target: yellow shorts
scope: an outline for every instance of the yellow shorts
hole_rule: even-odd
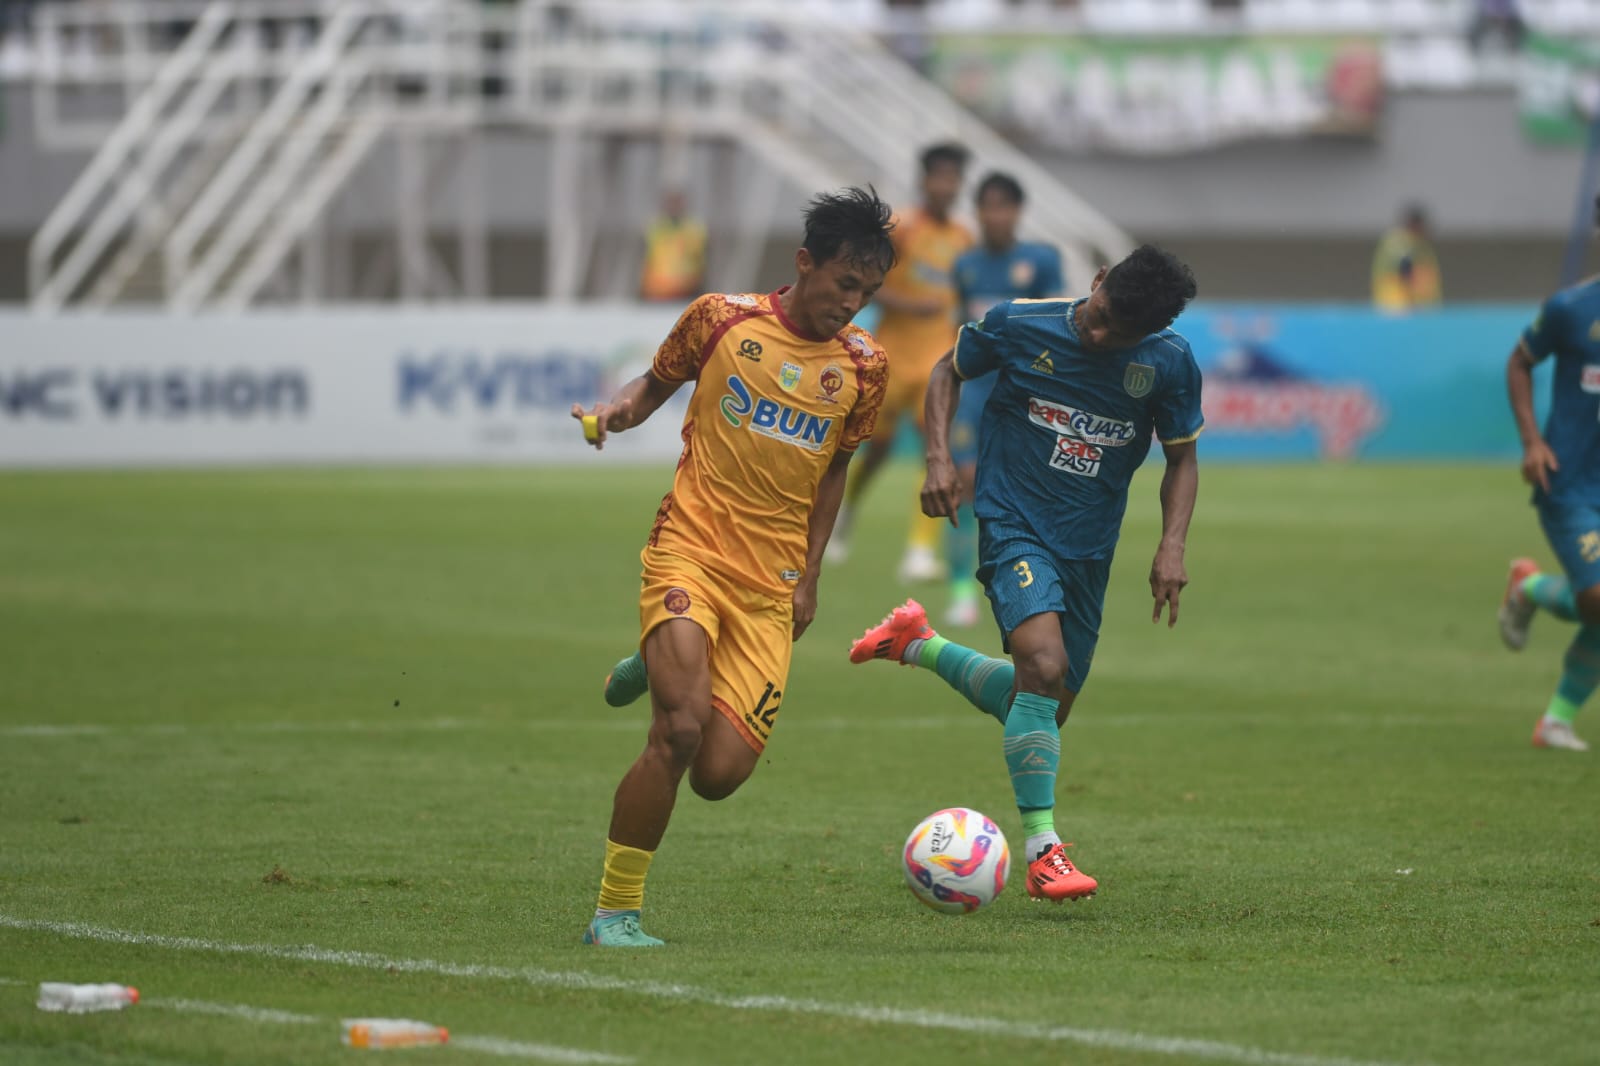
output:
[[[923,423],[925,397],[932,368],[937,361],[936,357],[924,365],[914,364],[909,360],[896,362],[892,356],[890,373],[878,419],[875,437],[881,441],[890,438],[898,426],[902,413],[909,414],[920,429]]]
[[[697,623],[707,634],[713,705],[758,753],[763,750],[770,737],[782,698],[792,654],[792,601],[749,590],[688,558],[648,547],[642,553],[641,642],[658,626],[677,617]]]

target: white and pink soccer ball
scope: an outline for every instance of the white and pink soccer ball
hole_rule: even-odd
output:
[[[1008,844],[996,823],[978,811],[958,806],[938,811],[921,821],[908,837],[903,854],[904,873],[912,893],[925,905],[943,913],[969,913],[993,901],[1004,890],[1010,860]]]

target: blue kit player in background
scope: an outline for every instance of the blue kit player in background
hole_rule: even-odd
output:
[[[955,262],[953,273],[962,320],[981,321],[990,307],[1011,299],[1056,297],[1066,292],[1060,254],[1054,247],[1043,243],[1017,241],[1017,231],[1025,196],[1021,185],[1007,173],[991,172],[977,186],[975,201],[981,244],[961,255]],[[946,530],[946,555],[952,585],[946,624],[963,628],[976,625],[980,616],[979,598],[982,585],[975,578],[978,532],[972,509],[972,487],[975,483],[980,418],[996,377],[988,374],[964,385],[950,435],[950,450],[965,492],[957,523]]]
[[[981,527],[979,571],[1012,661],[991,658],[936,635],[915,600],[897,608],[851,647],[851,662],[884,659],[929,669],[1004,727],[1003,752],[1026,837],[1027,891],[1034,899],[1078,899],[1094,894],[1098,883],[1068,861],[1052,817],[1062,726],[1088,674],[1097,641],[1107,581],[1133,475],[1149,453],[1152,431],[1161,442],[1167,464],[1161,484],[1162,534],[1149,575],[1156,621],[1166,608],[1170,626],[1177,622],[1180,592],[1187,583],[1183,552],[1198,483],[1196,440],[1202,429],[1201,377],[1187,341],[1168,328],[1197,291],[1190,268],[1162,249],[1146,245],[1094,278],[1090,297],[1077,300],[1014,300],[992,307],[981,322],[967,324],[931,376],[926,407],[927,475],[921,496],[926,514],[955,517],[963,493],[949,447],[948,432],[964,382],[992,375],[996,381],[981,424],[975,508]]]
[[[1573,723],[1578,710],[1600,684],[1600,339],[1600,279],[1591,279],[1549,297],[1506,364],[1508,393],[1523,445],[1522,477],[1534,487],[1532,499],[1547,539],[1564,573],[1542,573],[1533,559],[1514,559],[1498,618],[1502,639],[1513,650],[1524,648],[1533,616],[1541,608],[1565,621],[1579,624],[1577,633],[1565,653],[1562,677],[1531,738],[1534,746],[1587,752],[1589,745],[1574,732]],[[1532,394],[1532,367],[1553,355],[1552,405],[1542,435],[1535,419]]]

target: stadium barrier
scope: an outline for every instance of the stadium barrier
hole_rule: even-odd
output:
[[[138,314],[52,318],[0,313],[0,467],[352,463],[572,462],[587,454],[569,407],[591,404],[644,367],[675,319],[676,309],[628,306],[294,311],[188,318]],[[1502,386],[1504,360],[1532,313],[1528,307],[1472,307],[1394,318],[1353,307],[1204,305],[1187,312],[1180,323],[1205,373],[1206,458],[1237,460],[1393,459],[1508,459],[1519,453]],[[615,461],[668,461],[678,456],[684,396],[680,395],[650,423],[606,446]]]

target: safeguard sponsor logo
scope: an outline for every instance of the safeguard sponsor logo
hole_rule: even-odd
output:
[[[720,411],[733,427],[743,426],[747,417],[749,431],[778,441],[815,452],[821,451],[834,422],[834,418],[824,418],[765,397],[755,397],[746,383],[736,374],[727,378],[729,392],[721,400]]]
[[[1037,398],[1029,397],[1029,420],[1034,423],[1064,436],[1070,436],[1100,447],[1119,447],[1127,445],[1135,439],[1136,429],[1133,422],[1115,419]]]

